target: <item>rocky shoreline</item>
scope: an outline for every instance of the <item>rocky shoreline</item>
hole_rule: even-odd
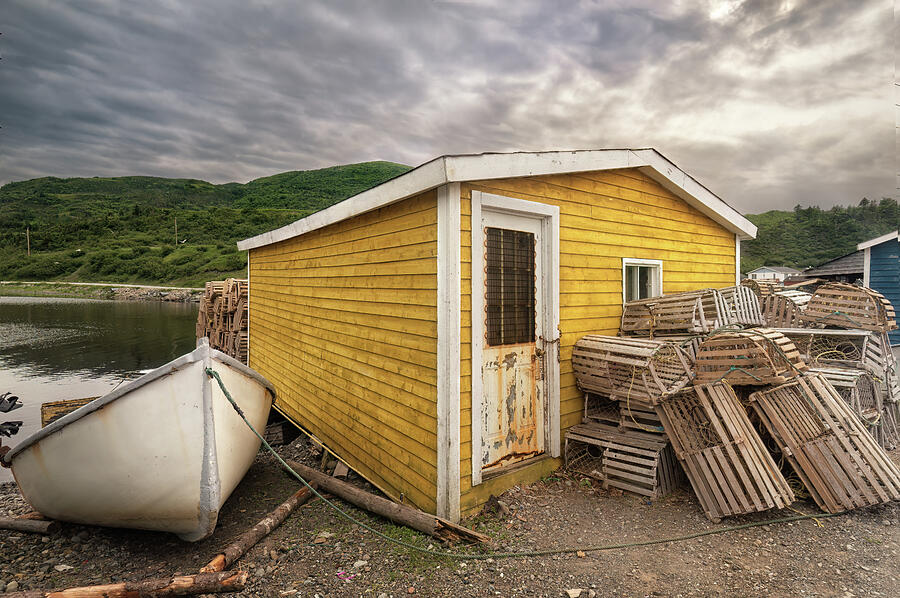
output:
[[[106,300],[135,301],[200,302],[204,289],[198,288],[134,285],[121,285],[97,283],[30,282],[0,282],[0,296],[58,297],[63,298],[76,298]]]

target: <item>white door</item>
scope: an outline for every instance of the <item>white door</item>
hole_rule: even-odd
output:
[[[481,365],[483,397],[481,403],[482,450],[481,458],[482,470],[487,472],[543,453],[545,449],[543,381],[544,377],[543,351],[539,342],[542,337],[543,292],[539,287],[543,279],[541,219],[484,210],[482,214],[484,241],[484,341]]]

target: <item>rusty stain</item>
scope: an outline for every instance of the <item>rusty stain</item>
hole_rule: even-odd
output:
[[[541,431],[542,420],[538,421],[542,416],[541,366],[544,360],[535,357],[536,349],[533,344],[517,345],[512,352],[510,346],[485,349],[482,373],[485,393],[482,409],[483,436],[482,464],[485,469],[518,461],[543,452],[543,435]]]
[[[506,438],[506,442],[507,446],[516,442],[516,430],[517,426],[514,425],[515,419],[515,412],[517,389],[518,391],[516,376],[513,374],[512,381],[509,387],[506,400],[506,406],[508,421],[508,426]]]
[[[504,456],[491,463],[485,465],[483,469],[490,469],[508,463],[520,461],[539,454],[544,451],[533,451],[512,453]]]

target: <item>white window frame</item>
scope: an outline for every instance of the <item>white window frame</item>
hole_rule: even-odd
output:
[[[663,272],[663,264],[662,260],[632,258],[622,258],[622,298],[623,304],[627,301],[626,296],[626,270],[628,266],[643,266],[654,267],[656,273],[651,282],[652,290],[651,297],[662,296]]]

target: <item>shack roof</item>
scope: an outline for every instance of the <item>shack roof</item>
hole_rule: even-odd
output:
[[[864,270],[864,258],[863,251],[859,250],[854,252],[828,261],[815,267],[810,268],[802,272],[803,277],[829,276],[831,275],[854,274],[862,274]]]
[[[237,242],[239,250],[248,250],[283,241],[401,200],[448,183],[628,168],[636,168],[741,239],[754,239],[758,228],[737,211],[653,148],[639,149],[616,149],[472,154],[468,155],[445,155],[425,163],[403,174],[318,212],[280,228]]]
[[[763,266],[751,271],[750,273],[754,273],[767,270],[769,271],[787,274],[799,274],[800,270],[789,267],[783,266]]]

